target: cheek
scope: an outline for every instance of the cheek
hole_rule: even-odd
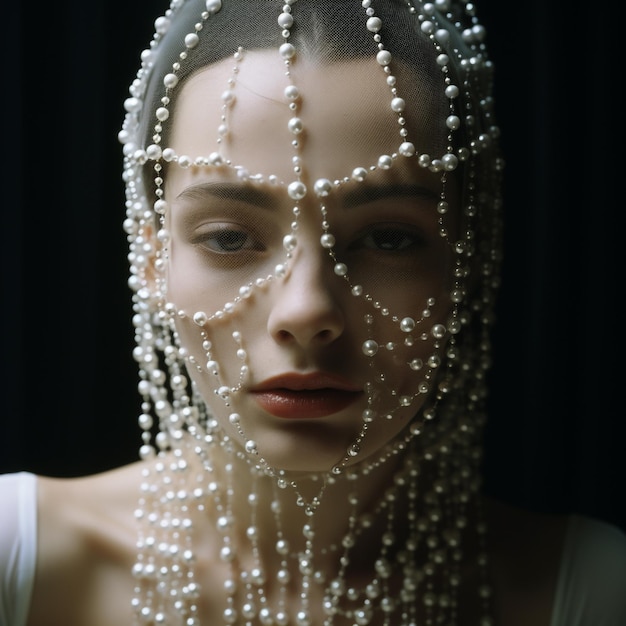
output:
[[[167,299],[175,305],[176,309],[182,311],[191,318],[198,312],[204,313],[207,318],[222,317],[236,297],[243,283],[239,277],[221,273],[212,268],[208,267],[201,254],[191,245],[181,244],[177,245],[174,240],[169,247],[166,279],[167,289]]]
[[[206,278],[201,276],[201,272],[197,268],[193,256],[187,247],[177,245],[173,239],[169,244],[167,268],[167,297],[169,301],[174,303],[178,309],[182,309],[191,315],[195,311],[194,306],[197,302],[196,297],[203,289],[202,285]]]
[[[257,297],[251,296],[226,315],[219,311],[201,324],[194,322],[194,314],[191,309],[176,320],[176,327],[181,344],[186,350],[189,368],[195,370],[194,378],[201,386],[205,399],[211,397],[219,386],[237,387],[248,380],[250,369],[256,367],[255,363],[260,359],[263,364],[268,363],[267,344],[267,313]],[[207,304],[203,301],[193,311],[208,311]]]
[[[386,398],[392,407],[397,405],[401,396],[409,396],[416,399],[421,396],[429,393],[439,373],[440,365],[444,360],[442,354],[445,344],[437,347],[433,338],[429,336],[415,339],[413,335],[406,343],[402,339],[379,344],[376,356],[371,358],[369,364],[370,374],[369,378],[379,391],[379,398]]]
[[[399,319],[412,318],[418,327],[415,332],[428,332],[433,323],[441,323],[447,316],[451,307],[450,294],[454,286],[454,262],[453,253],[448,242],[441,240],[415,255],[394,264],[354,262],[346,261],[351,285],[357,285],[361,293],[359,298],[363,305],[361,317],[369,305],[374,326],[380,327],[382,332],[394,332],[399,326]]]
[[[442,303],[425,310],[421,316],[413,315],[410,322],[383,307],[366,315],[367,321],[361,333],[361,339],[354,349],[359,351],[355,358],[366,364],[365,378],[371,383],[375,402],[373,407],[379,415],[387,415],[394,419],[400,415],[413,416],[433,392],[442,374],[442,365],[449,338],[444,329],[452,306]],[[395,297],[398,310],[406,313],[416,308],[421,300],[390,292],[385,303],[391,305]]]

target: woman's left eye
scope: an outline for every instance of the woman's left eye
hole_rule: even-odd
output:
[[[404,251],[416,246],[420,246],[424,244],[423,237],[418,233],[413,230],[405,228],[392,226],[382,226],[371,228],[357,240],[350,245],[350,248],[362,248],[394,252],[399,252]]]

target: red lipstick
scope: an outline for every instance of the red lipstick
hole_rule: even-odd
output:
[[[363,393],[361,388],[356,387],[341,377],[322,373],[313,373],[308,375],[294,374],[285,374],[268,379],[252,389],[251,393],[258,404],[267,412],[277,417],[292,419],[307,419],[325,417],[341,411],[357,400]]]

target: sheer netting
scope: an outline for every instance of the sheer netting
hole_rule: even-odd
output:
[[[189,449],[211,473],[215,448],[244,459],[255,472],[299,489],[291,474],[320,476],[323,486],[350,472],[368,472],[408,449],[430,451],[443,440],[455,461],[438,465],[442,477],[450,471],[472,493],[478,465],[491,323],[500,256],[499,185],[502,166],[491,95],[492,67],[484,46],[484,31],[468,2],[268,0],[177,0],[155,23],[156,31],[131,88],[120,138],[124,145],[128,235],[142,406],[143,459]],[[273,366],[261,328],[275,341],[306,340],[307,350],[294,351],[293,367],[334,372],[349,368],[354,386],[336,382],[326,398],[359,396],[360,422],[339,416],[327,430],[321,420],[310,428],[310,449],[297,457],[276,444],[275,431],[248,416],[246,394]],[[307,312],[319,310],[320,328],[301,327],[293,299],[279,306],[287,288]],[[342,452],[333,456],[318,441],[326,436],[338,439]],[[298,394],[304,417],[317,417],[305,393]],[[319,506],[321,493],[302,503],[312,517]],[[346,345],[360,345],[359,352],[346,357]],[[155,502],[152,526],[163,511]],[[144,555],[138,560],[140,572],[151,558]],[[143,605],[147,614],[154,610],[151,599]]]
[[[472,312],[493,287],[497,250],[498,161],[493,158],[497,136],[490,97],[491,65],[483,49],[483,31],[461,3],[353,2],[295,2],[286,4],[252,0],[217,3],[190,0],[172,3],[170,11],[156,22],[156,33],[131,90],[124,130],[129,213],[127,229],[143,246],[155,239],[157,261],[140,250],[133,251],[132,284],[149,313],[138,329],[166,326],[179,346],[177,330],[203,335],[206,350],[189,350],[183,358],[200,379],[209,379],[219,395],[235,393],[248,374],[246,359],[229,371],[215,369],[225,353],[245,353],[245,319],[263,305],[274,281],[297,280],[299,222],[316,219],[327,266],[323,279],[352,294],[351,331],[363,338],[363,368],[369,370],[369,409],[386,415],[405,414],[409,419],[446,374],[446,351],[464,341],[462,329],[484,323],[485,311]],[[211,272],[196,285],[208,295],[202,309],[190,310],[168,293],[167,264],[178,252],[169,246],[171,228],[183,229],[205,251]],[[176,131],[177,95],[204,81],[211,85],[199,97],[185,98],[181,117],[197,120],[199,131],[191,136]],[[416,388],[396,388],[387,381],[386,366],[401,360],[419,382]],[[168,175],[173,169],[184,170],[184,188],[168,188]],[[388,222],[372,224],[367,211],[387,206]],[[230,326],[237,339],[214,340],[211,330]],[[394,259],[382,258],[379,250],[395,250]],[[147,216],[154,210],[161,223]],[[195,226],[210,220],[214,226]]]

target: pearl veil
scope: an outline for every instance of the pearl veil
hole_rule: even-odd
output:
[[[388,502],[378,505],[377,514],[388,519],[390,535],[407,543],[399,552],[385,542],[368,592],[345,594],[349,547],[364,531],[357,520],[363,513],[355,501],[335,584],[319,580],[325,600],[325,624],[414,623],[418,596],[427,607],[428,619],[455,618],[455,560],[468,509],[478,491],[485,373],[489,365],[489,336],[500,255],[499,188],[502,165],[491,96],[492,67],[484,43],[484,32],[469,2],[354,1],[176,0],[155,23],[155,33],[130,90],[122,132],[130,265],[142,405],[143,458],[155,462],[146,477],[137,516],[141,523],[135,604],[139,623],[199,623],[199,587],[193,572],[192,509],[213,500],[220,525],[232,526],[230,501],[235,485],[216,465],[227,457],[243,460],[252,474],[292,492],[305,514],[305,543],[298,554],[303,604],[293,619],[302,626],[312,623],[309,590],[315,575],[314,523],[326,486],[362,477],[400,458],[395,495],[411,502],[404,521]],[[346,359],[341,342],[297,355],[302,364],[331,371],[338,364],[353,371],[362,392],[361,421],[337,428],[342,454],[293,459],[277,451],[240,406],[240,396],[271,366],[253,340],[260,319],[274,320],[273,304],[283,288],[296,289],[311,258],[315,258],[317,281],[342,304],[341,334],[361,349]],[[226,531],[221,558],[232,565],[232,581],[223,613],[225,623],[290,624],[283,594],[272,607],[264,586],[268,567],[279,580],[289,569],[288,558],[279,552],[276,566],[259,561],[250,569],[236,566],[234,535]],[[446,561],[446,574],[420,586],[416,556],[423,551],[427,562]],[[439,485],[422,504],[415,502],[409,485],[425,474]],[[439,555],[419,541],[429,533],[447,536]],[[403,582],[391,584],[390,562],[403,561]],[[322,487],[303,497],[301,483],[313,477]],[[429,512],[428,533],[415,520]],[[312,252],[310,232],[317,232],[317,257]],[[189,258],[198,271],[179,270]],[[179,120],[194,120],[194,133]]]

